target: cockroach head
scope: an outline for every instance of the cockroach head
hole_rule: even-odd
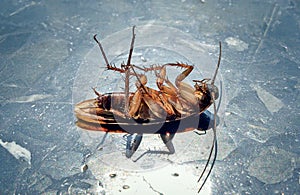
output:
[[[215,100],[218,99],[219,95],[219,91],[217,87],[215,85],[211,84],[207,84],[207,88],[211,96],[213,92],[214,94],[214,98]]]
[[[217,87],[214,85],[218,71],[220,65],[221,59],[221,55],[222,51],[221,46],[221,42],[219,42],[219,56],[217,66],[214,75],[212,79],[194,80],[192,81],[195,82],[195,85],[194,85],[196,92],[195,94],[199,96],[200,99],[206,96],[203,96],[204,94],[209,96],[212,98],[213,94],[214,96],[214,100],[218,99],[219,95],[219,91]],[[206,82],[210,80],[211,80],[211,84],[208,83]]]
[[[217,87],[213,84],[208,83],[206,82],[210,80],[211,79],[205,79],[201,80],[193,80],[193,82],[195,82],[194,88],[195,87],[196,94],[198,94],[202,97],[203,95],[207,95],[211,96],[214,92],[214,98],[215,100],[218,99],[219,95],[219,91]]]

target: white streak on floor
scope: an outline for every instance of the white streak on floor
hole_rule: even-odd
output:
[[[269,112],[273,114],[274,113],[279,111],[284,105],[284,103],[279,99],[270,93],[263,89],[257,85],[251,85],[251,86],[256,92],[259,98],[264,104],[269,111]]]
[[[1,145],[6,149],[7,149],[9,153],[10,153],[17,159],[23,158],[30,166],[31,164],[31,155],[30,151],[23,147],[15,143],[14,141],[10,142],[3,142],[0,138],[0,145]]]
[[[225,41],[229,47],[229,48],[239,51],[243,51],[247,49],[248,49],[248,44],[241,40],[233,37],[227,37],[225,40]]]
[[[52,95],[38,94],[34,94],[32,95],[26,96],[22,96],[10,99],[9,102],[16,103],[25,103],[32,102],[44,99],[51,97],[52,97]]]

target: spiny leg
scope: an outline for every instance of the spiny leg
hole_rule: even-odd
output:
[[[135,26],[133,26],[132,33],[132,38],[127,63],[125,67],[125,98],[126,98],[125,103],[125,110],[129,113],[131,114],[132,108],[129,111],[129,100],[127,95],[126,97],[126,94],[129,94],[129,76],[131,75],[130,72],[130,67],[131,67],[134,73],[132,74],[135,75],[142,86],[143,86],[142,82],[139,80],[139,76],[138,75],[135,71],[133,67],[131,65],[131,60],[134,46],[135,34],[134,32]],[[142,140],[143,135],[141,134],[134,134],[127,137],[126,153],[126,157],[129,158],[135,153],[139,146]],[[134,105],[137,107],[141,106],[139,101],[138,105]],[[139,94],[138,90],[135,95]],[[133,142],[132,140],[132,136],[134,136]]]
[[[135,26],[133,26],[132,33],[132,38],[130,47],[129,54],[127,62],[127,64],[124,68],[125,72],[125,103],[124,112],[126,113],[127,117],[130,117],[129,110],[129,83],[130,71],[129,67],[131,62],[131,59],[133,51],[134,46],[135,34],[134,32]]]
[[[166,76],[166,66],[169,64],[167,64],[157,67],[151,67],[153,71],[154,71],[157,78],[156,81],[157,86],[159,89],[161,93],[160,98],[161,96],[162,101],[164,104],[166,108],[168,113],[170,113],[170,115],[174,115],[176,114],[175,110],[181,114],[183,114],[187,112],[183,111],[183,106],[180,100],[179,99],[179,92],[177,88],[170,82]],[[164,82],[168,85],[166,86],[165,84],[164,86]],[[147,69],[150,70],[150,69],[151,68]]]
[[[135,35],[134,31],[135,27],[134,25],[132,31],[133,34],[128,58],[126,66],[121,66],[121,68],[118,68],[109,64],[109,63],[103,48],[101,44],[97,39],[96,36],[98,35],[94,35],[94,39],[98,45],[105,61],[107,68],[107,69],[117,71],[121,73],[125,73],[125,100],[125,113],[128,113],[129,111],[129,76],[131,75],[129,69],[130,64],[133,51]],[[142,139],[142,135],[138,134],[136,135],[131,135],[127,137],[126,156],[128,158],[130,158],[135,152],[138,148],[140,144]],[[101,95],[93,88],[94,91],[97,96]],[[132,136],[134,136],[133,142],[132,140]],[[137,75],[136,73],[133,75]]]
[[[168,63],[160,66],[153,66],[149,68],[144,67],[144,68],[137,67],[134,65],[132,65],[132,66],[144,71],[145,72],[151,71],[155,71],[156,77],[157,75],[157,80],[156,82],[159,89],[163,92],[167,93],[167,94],[171,93],[173,96],[176,89],[166,77],[166,66],[175,66],[187,69],[185,70],[176,77],[175,85],[179,88],[182,86],[185,88],[189,88],[189,91],[193,91],[194,89],[190,86],[187,84],[181,82],[192,72],[193,68],[193,66],[191,65],[179,63]],[[164,82],[166,82],[169,87],[163,85]],[[169,91],[173,91],[174,92],[169,92]],[[159,73],[157,72],[158,70],[159,72]]]
[[[156,69],[154,69],[154,71],[157,78],[156,81],[157,86],[160,90],[160,91],[169,95],[170,96],[174,96],[178,95],[176,93],[177,90],[175,86],[170,82],[166,76],[166,66],[164,65],[165,66],[161,66],[161,68],[160,68],[158,73]],[[166,86],[163,84],[165,81],[168,86]]]
[[[125,113],[128,113],[129,116],[131,116],[132,107],[129,111],[129,76],[131,75],[130,70],[132,54],[133,53],[135,36],[134,29],[135,31],[135,26],[133,26],[132,31],[132,38],[130,47],[129,54],[126,66],[125,65],[124,69],[118,69],[115,67],[108,66],[108,69],[110,69],[118,71],[122,73],[126,72],[125,73]],[[126,154],[125,154],[127,158],[131,158],[131,156],[135,153],[139,146],[142,140],[143,135],[141,134],[133,134],[127,137]],[[133,76],[134,74],[138,79],[138,76],[134,69],[132,68],[134,72]],[[139,107],[140,103],[140,102],[136,105],[134,106]],[[138,94],[140,94],[137,91],[136,93],[134,96],[134,97]],[[132,142],[132,138],[133,136],[133,140]],[[135,98],[132,99],[135,100]]]
[[[127,67],[131,65],[131,59],[134,47],[135,35],[136,35],[134,31],[135,30],[135,26],[133,26],[132,31],[132,38],[130,47],[129,54],[127,62]]]
[[[163,84],[165,80],[166,72],[166,68],[164,65],[159,71],[158,73],[157,70],[154,70],[155,74],[157,78],[156,81],[157,87],[161,90],[163,90]]]
[[[177,63],[169,63],[167,64],[166,64],[158,66],[152,66],[148,68],[147,67],[143,67],[143,68],[133,65],[132,66],[141,70],[145,72],[154,71],[157,77],[157,85],[159,89],[163,84],[163,82],[167,80],[166,75],[166,66],[175,66],[187,69],[177,76],[176,81],[176,82],[180,82],[186,78],[190,73],[193,69],[193,67],[192,65]],[[157,72],[158,71],[160,72]]]
[[[136,75],[137,80],[136,85],[137,89],[143,94],[142,97],[144,101],[147,105],[153,114],[158,117],[161,118],[168,116],[168,115],[171,116],[175,115],[175,112],[172,106],[168,101],[166,97],[161,92],[151,88],[145,86],[147,82],[147,78],[144,74],[140,76]],[[131,67],[135,74],[137,74],[136,73],[133,67]]]
[[[192,71],[193,70],[193,66],[191,65],[179,63],[167,63],[169,64],[164,64],[170,66],[175,66],[187,69],[185,70],[180,74],[176,77],[175,83],[178,88],[179,83],[183,81]]]
[[[137,80],[136,84],[137,90],[136,94],[141,93],[144,101],[154,115],[160,118],[166,117],[167,115],[171,116],[175,114],[175,112],[172,106],[163,95],[161,92],[151,88],[145,86],[147,82],[147,78],[146,75],[142,74],[137,74],[135,70],[136,66],[132,65],[131,68]],[[140,70],[144,70],[145,71],[143,68],[139,68]]]
[[[137,79],[136,86],[139,92],[140,91],[142,93],[142,97],[144,101],[155,116],[162,118],[167,116],[167,114],[172,115],[176,114],[175,113],[172,107],[167,101],[160,93],[159,91],[153,89],[146,86],[145,86],[147,82],[147,78],[145,75],[141,75],[139,76],[136,72],[133,66],[131,66],[132,69]]]
[[[97,39],[96,37],[97,35],[96,33],[93,38],[94,38],[94,39],[98,45],[102,54],[104,59],[106,63],[106,66],[109,67],[110,65],[107,58],[103,48],[101,44]]]
[[[125,71],[124,69],[115,67],[114,65],[110,65],[107,58],[101,43],[97,40],[96,36],[98,35],[96,33],[93,38],[94,38],[94,39],[98,45],[105,61],[107,68],[107,69],[121,72],[122,73],[126,72]]]
[[[193,87],[187,83],[183,82],[184,79],[192,72],[193,68],[193,66],[191,65],[179,63],[171,63],[163,65],[166,66],[174,66],[184,68],[186,69],[176,77],[175,84],[177,88],[176,90],[177,94],[178,97],[181,98],[181,102],[186,102],[186,106],[187,104],[189,108],[198,105],[198,101],[194,94],[195,90],[194,87]],[[166,83],[172,88],[174,88],[175,87],[169,84],[170,82],[166,80]]]
[[[184,68],[186,69],[176,77],[175,84],[177,88],[178,93],[184,96],[186,96],[182,97],[190,102],[189,96],[193,96],[194,90],[194,88],[188,84],[183,82],[182,81],[192,72],[193,68],[193,66],[191,65],[179,63],[167,63],[169,64],[164,64],[163,67],[166,66],[174,66]],[[169,85],[172,83],[166,79],[168,78],[164,79],[171,89],[175,90],[176,88],[173,86],[175,85]],[[192,100],[195,102],[195,99]],[[183,94],[180,93],[185,93]]]

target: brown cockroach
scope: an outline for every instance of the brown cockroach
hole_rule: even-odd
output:
[[[94,39],[99,47],[106,64],[107,69],[119,72],[125,74],[125,91],[101,94],[94,89],[97,98],[84,101],[75,105],[75,113],[77,119],[76,125],[81,128],[88,130],[94,130],[115,133],[126,133],[135,136],[133,142],[128,140],[126,150],[126,157],[130,158],[138,148],[144,134],[159,134],[171,155],[175,152],[172,140],[176,133],[190,131],[195,129],[204,131],[212,128],[214,136],[212,145],[206,165],[199,178],[198,182],[201,180],[210,162],[213,152],[214,156],[210,168],[198,192],[202,189],[211,172],[215,162],[217,154],[217,139],[216,134],[217,118],[216,114],[217,110],[215,102],[219,95],[218,88],[214,85],[221,59],[221,43],[219,43],[220,49],[218,63],[213,77],[209,83],[210,79],[194,80],[194,87],[182,81],[193,71],[193,66],[182,63],[172,63],[142,68],[130,63],[134,46],[135,35],[133,26],[132,33],[132,37],[128,59],[126,64],[122,64],[120,68],[109,63],[101,44],[94,34]],[[167,67],[180,67],[186,69],[176,77],[175,84],[171,83],[166,76]],[[136,69],[143,72],[154,71],[156,76],[156,82],[158,90],[146,86],[147,82],[146,74],[137,73]],[[136,76],[136,92],[129,92],[129,76]],[[213,115],[207,110],[213,103],[214,111]]]

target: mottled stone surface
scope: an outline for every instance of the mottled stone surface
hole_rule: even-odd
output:
[[[195,69],[185,81],[191,83],[192,79],[211,78],[218,58],[218,41],[222,42],[223,49],[221,66],[216,84],[222,88],[222,101],[219,111],[220,123],[217,129],[218,141],[218,159],[212,172],[201,194],[297,194],[299,190],[299,160],[300,150],[299,137],[300,41],[299,37],[300,5],[297,0],[235,1],[230,0],[192,1],[187,0],[177,1],[88,1],[2,0],[0,4],[0,155],[1,162],[0,173],[0,194],[170,194],[195,194],[200,186],[197,181],[207,159],[212,139],[212,131],[208,131],[206,135],[198,135],[192,131],[175,135],[174,144],[176,151],[173,155],[165,154],[166,149],[158,135],[145,135],[138,151],[129,160],[125,156],[126,139],[120,134],[106,134],[99,132],[87,132],[75,126],[74,105],[80,101],[96,97],[91,88],[95,86],[100,93],[123,90],[123,77],[118,73],[105,71],[105,63],[99,50],[92,37],[97,34],[104,47],[109,61],[118,65],[127,60],[128,51],[131,38],[131,27],[136,24],[136,39],[133,60],[137,65],[156,64],[178,61],[195,65]],[[181,70],[175,68],[168,71],[168,78],[173,81]],[[148,85],[155,88],[154,74],[149,74]],[[86,163],[87,170],[81,170]],[[134,80],[131,90],[135,90]]]

